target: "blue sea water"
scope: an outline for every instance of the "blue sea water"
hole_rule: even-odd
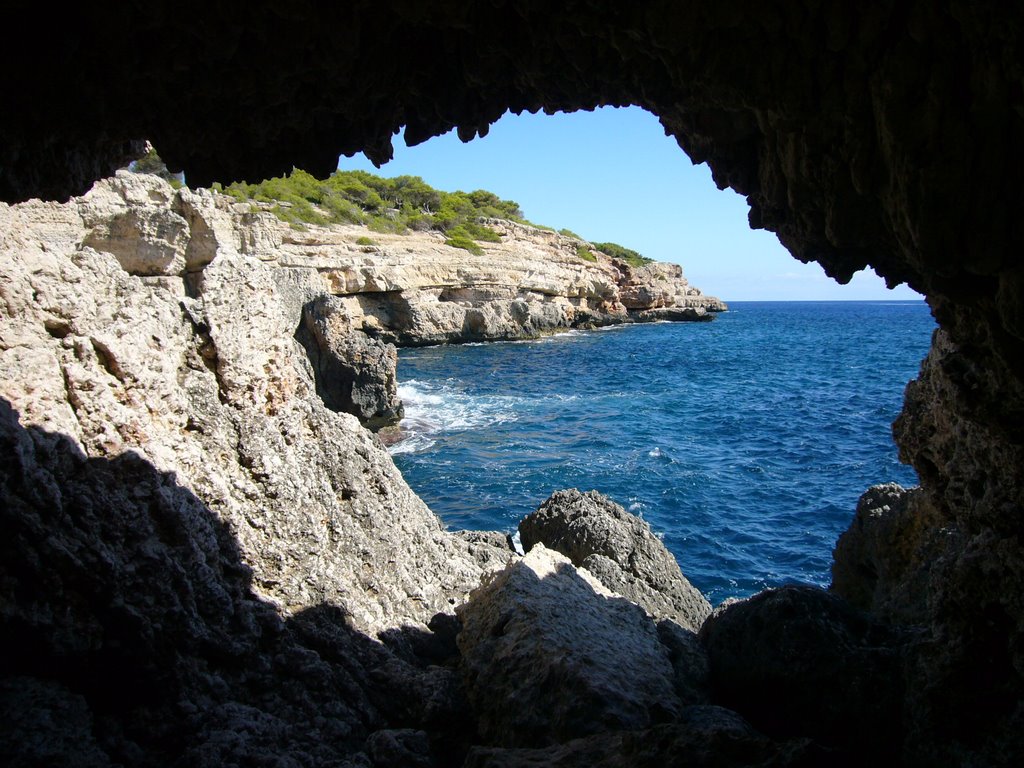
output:
[[[870,485],[890,481],[915,485],[915,472],[899,462],[889,426],[900,410],[905,383],[916,376],[935,324],[924,302],[736,302],[712,323],[660,323],[563,334],[535,341],[462,345],[401,350],[398,372],[408,438],[390,449],[408,483],[451,528],[514,530],[519,520],[560,488],[597,489],[645,519],[677,558],[686,576],[714,602],[786,583],[828,584],[833,544],[849,524],[859,495]]]

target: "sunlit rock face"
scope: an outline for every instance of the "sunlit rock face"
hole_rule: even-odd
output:
[[[0,139],[0,196],[9,201],[77,195],[152,139],[173,169],[183,168],[191,184],[269,177],[296,165],[322,175],[333,169],[337,154],[362,150],[386,160],[392,133],[403,125],[412,144],[456,126],[464,139],[480,134],[506,110],[572,110],[608,104],[638,104],[656,113],[692,159],[710,163],[716,182],[748,197],[751,225],[771,229],[801,261],[816,260],[841,282],[868,264],[891,282],[905,281],[926,295],[941,327],[919,380],[911,385],[895,432],[904,458],[919,470],[930,519],[952,542],[935,564],[923,601],[929,636],[908,686],[908,755],[978,753],[995,762],[1021,751],[1024,638],[1024,556],[1021,549],[1024,430],[1024,231],[1017,224],[1024,162],[1023,9],[997,12],[971,4],[891,3],[865,9],[845,2],[732,4],[699,2],[563,3],[364,2],[315,10],[268,4],[195,16],[169,3],[147,3],[109,11],[91,6],[42,19],[43,7],[8,12],[8,29],[47,29],[47,56],[26,68],[13,46],[0,52],[9,73]],[[143,220],[123,224],[167,234],[164,256],[176,260],[174,233],[181,223]]]

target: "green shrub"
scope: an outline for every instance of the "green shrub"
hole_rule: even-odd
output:
[[[611,242],[607,243],[594,243],[595,248],[613,258],[621,260],[635,267],[639,267],[652,262],[653,260],[643,256],[636,251]]]
[[[474,221],[468,221],[455,229],[464,230],[467,235],[476,240],[481,240],[487,242],[501,242],[501,236],[491,228]]]
[[[361,236],[356,240],[356,244],[362,246],[373,246],[377,245],[376,241],[366,236]]]
[[[332,193],[323,199],[321,206],[331,223],[350,223],[359,224],[364,223],[367,217],[359,206],[347,199],[337,194]]]
[[[589,262],[596,262],[597,258],[593,252],[582,244],[577,246],[576,255],[582,259]]]
[[[218,190],[240,202],[263,203],[280,219],[292,225],[354,223],[366,225],[371,231],[383,233],[405,233],[409,230],[432,230],[444,233],[447,239],[468,250],[479,249],[478,242],[501,242],[501,236],[480,221],[495,218],[529,224],[516,202],[499,198],[495,193],[484,190],[445,192],[434,189],[418,176],[379,177],[364,171],[338,171],[322,181],[299,169],[293,169],[289,175],[265,180],[257,184],[238,182]],[[550,227],[539,227],[553,232]]]
[[[571,230],[564,228],[558,230],[558,234],[568,237],[571,237],[577,239],[582,240],[583,238]]]
[[[367,223],[367,227],[371,231],[384,234],[404,234],[408,231],[405,225],[401,220],[385,216],[372,216]]]
[[[445,239],[445,244],[449,246],[466,250],[477,255],[482,255],[484,251],[478,244],[468,237],[464,235],[454,235]]]
[[[183,173],[171,173],[155,149],[150,144],[146,153],[129,164],[128,170],[134,173],[155,175],[165,180],[175,189],[182,189],[185,185]]]

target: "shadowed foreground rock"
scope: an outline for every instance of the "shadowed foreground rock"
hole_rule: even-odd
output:
[[[577,567],[586,568],[609,589],[635,602],[657,618],[667,618],[692,631],[697,631],[711,611],[709,603],[686,579],[674,557],[651,531],[647,523],[596,491],[583,493],[576,489],[557,491],[534,512],[520,522],[519,529],[524,548],[528,550],[537,543],[565,554]]]
[[[851,608],[846,602],[819,589],[807,587],[781,587],[717,608],[698,634],[706,648],[710,664],[712,701],[746,716],[754,726],[775,737],[810,737],[825,745],[841,749],[844,759],[879,758],[899,750],[902,736],[903,655],[906,639]]]
[[[877,618],[899,624],[922,624],[927,622],[927,594],[931,591],[932,567],[959,539],[954,530],[940,530],[927,498],[919,488],[906,489],[896,484],[873,486],[858,501],[855,518],[848,529],[840,536],[834,551],[831,591],[847,600],[858,609],[871,612]]]
[[[463,768],[663,768],[676,765],[692,768],[735,768],[754,766],[789,768],[831,765],[832,758],[828,751],[803,740],[776,743],[759,733],[734,712],[716,706],[690,706],[681,711],[678,722],[641,731],[618,731],[542,749],[513,749],[474,747],[467,757]]]
[[[460,665],[468,696],[477,715],[480,734],[489,742],[504,746],[542,746],[608,730],[641,729],[677,718],[683,706],[673,687],[674,672],[667,649],[661,645],[655,623],[637,606],[608,592],[585,571],[577,571],[565,557],[538,544],[521,561],[513,563],[472,594],[469,601],[457,609],[464,626],[457,639],[462,656]]]

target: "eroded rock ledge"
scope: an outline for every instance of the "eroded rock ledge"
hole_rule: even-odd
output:
[[[374,233],[361,226],[310,226],[299,231],[259,208],[207,190],[174,189],[156,176],[120,172],[64,206],[32,203],[7,218],[24,242],[70,257],[89,251],[110,257],[126,272],[179,298],[197,329],[205,328],[204,269],[216,258],[239,258],[260,263],[283,314],[278,322],[289,323],[310,359],[316,392],[329,409],[353,414],[372,430],[398,422],[403,412],[397,393],[395,346],[530,338],[571,328],[663,320],[708,320],[726,305],[689,284],[678,265],[653,263],[637,267],[595,251],[588,262],[576,254],[584,241],[522,224],[492,219],[489,225],[502,236],[502,243],[487,243],[479,254],[445,245],[442,234],[428,232],[394,235]]]

